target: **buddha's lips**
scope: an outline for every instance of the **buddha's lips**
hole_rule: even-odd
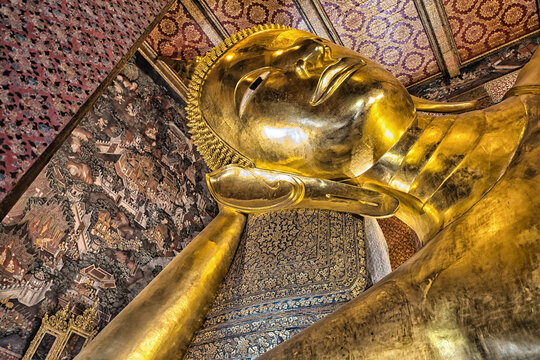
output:
[[[359,67],[365,64],[354,58],[341,58],[338,62],[327,67],[323,72],[318,82],[317,87],[312,96],[310,102],[313,107],[322,103],[335,92],[336,89],[356,71]]]

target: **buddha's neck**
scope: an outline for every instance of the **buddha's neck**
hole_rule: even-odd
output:
[[[369,170],[353,181],[393,194],[400,202],[400,207],[396,215],[414,229],[423,242],[427,241],[471,207],[494,185],[504,172],[519,144],[527,122],[526,110],[518,98],[513,98],[489,109],[457,115],[431,116],[419,114],[416,120],[395,146],[391,149]]]

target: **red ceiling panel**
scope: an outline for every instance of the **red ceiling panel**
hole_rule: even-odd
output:
[[[149,43],[156,52],[161,55],[184,59],[191,59],[197,56],[203,55],[214,46],[200,27],[180,2],[175,2],[159,24],[156,26],[147,39]]]
[[[228,33],[232,35],[241,30],[256,25],[271,23],[290,26],[297,29],[308,30],[307,26],[301,16],[293,1],[291,0],[252,0],[248,1],[234,0],[206,0],[209,6],[214,14],[221,23]]]

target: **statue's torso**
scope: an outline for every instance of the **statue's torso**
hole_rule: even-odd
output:
[[[368,291],[284,345],[262,358],[281,359],[289,358],[302,359],[342,357],[369,359],[394,359],[405,354],[408,359],[482,359],[535,358],[538,354],[539,335],[540,289],[540,218],[537,213],[540,206],[540,96],[528,95],[520,97],[525,106],[528,124],[521,142],[504,175],[474,206],[439,233],[411,259]]]

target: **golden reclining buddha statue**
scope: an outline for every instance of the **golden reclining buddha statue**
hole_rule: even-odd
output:
[[[167,268],[98,335],[77,359],[179,359],[202,322],[233,257],[245,220],[245,213],[306,207],[350,212],[366,216],[382,217],[395,215],[415,230],[424,247],[403,265],[337,311],[263,355],[260,359],[394,359],[400,356],[410,359],[540,358],[540,218],[537,213],[540,205],[540,52],[521,70],[516,83],[502,102],[484,110],[473,110],[474,103],[435,103],[412,97],[388,71],[361,55],[309,33],[270,24],[242,31],[208,53],[199,63],[191,83],[188,111],[194,142],[213,172],[207,176],[209,189],[223,208],[215,220],[172,261]]]

